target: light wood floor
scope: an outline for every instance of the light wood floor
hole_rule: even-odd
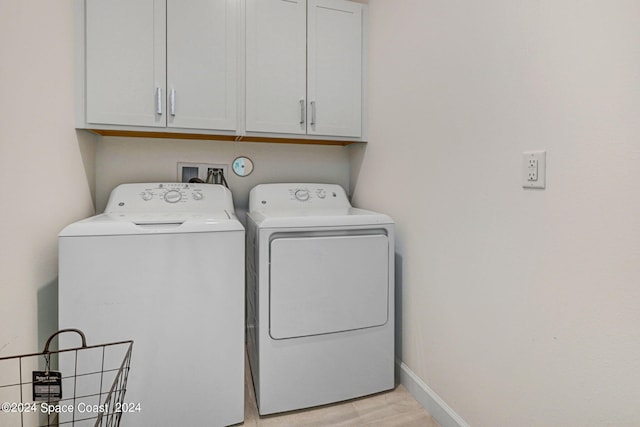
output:
[[[307,427],[336,426],[423,427],[441,427],[409,393],[402,385],[397,386],[394,390],[367,397],[351,400],[331,405],[267,416],[259,417],[248,362],[245,360],[245,421],[241,425],[251,427],[259,426],[272,427],[280,426],[293,427],[303,426]]]

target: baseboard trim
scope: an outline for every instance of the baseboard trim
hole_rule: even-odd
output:
[[[442,427],[470,427],[468,423],[461,417],[408,367],[403,361],[395,360],[399,371],[399,377],[401,383],[409,392],[429,413]]]

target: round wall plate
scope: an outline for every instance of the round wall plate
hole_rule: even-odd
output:
[[[233,162],[232,167],[233,171],[237,176],[244,177],[249,175],[253,172],[254,166],[252,160],[247,157],[242,156],[236,158]]]

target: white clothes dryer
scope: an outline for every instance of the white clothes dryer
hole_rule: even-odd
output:
[[[390,216],[351,207],[343,189],[339,185],[310,184],[259,184],[251,190],[247,226],[247,347],[259,411],[262,415],[332,403],[394,388],[394,224]]]
[[[84,331],[89,345],[133,339],[133,351],[124,402],[132,404],[132,412],[122,414],[121,426],[187,426],[204,425],[223,426],[242,422],[244,417],[244,228],[235,216],[231,192],[223,186],[204,184],[153,183],[149,184],[123,184],[113,190],[104,213],[75,223],[65,228],[59,235],[59,328],[77,328]],[[65,385],[63,381],[63,399],[66,391],[81,396],[80,383]],[[78,346],[61,335],[60,349]],[[59,360],[64,377],[65,360]]]

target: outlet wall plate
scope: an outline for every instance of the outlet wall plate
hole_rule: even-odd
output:
[[[222,164],[194,163],[186,162],[178,162],[177,167],[177,182],[188,182],[192,178],[196,177],[206,182],[209,169],[222,169],[225,177],[228,177],[228,165]]]
[[[528,188],[542,189],[546,188],[546,151],[532,151],[528,152],[524,152],[522,156],[522,188]]]

